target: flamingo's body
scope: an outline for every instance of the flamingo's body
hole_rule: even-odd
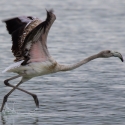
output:
[[[11,34],[13,43],[12,46],[12,51],[15,57],[16,57],[15,62],[15,63],[6,68],[3,72],[13,72],[19,74],[16,76],[11,78],[4,81],[5,85],[9,86],[14,88],[6,95],[5,95],[1,109],[1,111],[2,111],[6,101],[7,101],[8,96],[16,89],[20,90],[26,93],[31,95],[33,97],[37,107],[39,106],[39,102],[37,96],[34,94],[20,88],[18,86],[22,83],[34,77],[48,74],[53,73],[60,71],[66,71],[74,69],[94,59],[99,58],[106,58],[111,57],[113,56],[118,57],[123,61],[122,55],[121,54],[117,52],[113,52],[109,50],[103,51],[99,53],[89,57],[75,64],[69,65],[62,65],[56,62],[51,56],[48,51],[46,43],[47,41],[47,37],[49,30],[56,18],[57,17],[53,14],[52,10],[48,11],[47,12],[47,17],[45,21],[43,22],[39,19],[35,17],[18,17],[11,19],[6,20],[4,21],[6,24],[9,34]],[[22,77],[22,80],[15,86],[11,85],[8,81],[12,80],[19,77]]]
[[[6,72],[13,72],[18,74],[22,76],[24,80],[24,77],[26,81],[27,80],[33,77],[44,75],[56,72],[56,68],[54,67],[58,64],[52,59],[47,61],[43,62],[38,61],[40,62],[33,62],[28,64],[24,66],[23,66],[20,64],[24,61],[20,61],[11,65],[4,70],[3,73]]]

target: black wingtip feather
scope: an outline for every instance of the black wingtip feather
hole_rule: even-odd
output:
[[[9,33],[10,34],[11,34],[19,28],[21,27],[25,27],[26,23],[20,21],[19,18],[14,18],[10,19],[4,20],[2,22],[6,23],[6,27]]]
[[[30,16],[29,17],[23,16],[19,16],[21,17],[9,18],[11,19],[2,20],[2,22],[6,23],[6,27],[10,35],[11,34],[14,32],[14,31],[23,26],[26,26],[29,22],[33,20],[34,18]]]
[[[54,10],[53,9],[47,10],[46,8],[46,12],[49,13],[54,13]]]
[[[47,26],[51,21],[52,19],[52,15],[55,15],[53,14],[54,10],[53,9],[47,10],[46,8],[47,16],[47,17],[44,23],[44,32]]]

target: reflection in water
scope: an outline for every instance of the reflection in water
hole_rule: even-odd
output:
[[[6,121],[2,115],[1,116],[1,121],[2,125],[5,125],[6,123]]]
[[[15,114],[3,115],[1,115],[1,121],[2,125],[18,125],[18,121],[19,123],[19,125],[21,125],[21,123],[25,125],[26,124],[30,124],[26,121],[29,120],[31,125],[39,125],[37,124],[39,121],[37,117],[33,117],[33,114],[29,114],[29,112],[26,116],[26,114],[19,114],[21,113],[17,114],[19,113]]]

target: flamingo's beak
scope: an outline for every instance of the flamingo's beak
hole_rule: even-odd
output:
[[[118,57],[122,62],[124,61],[122,56],[121,53],[117,52],[112,52],[112,53],[114,57]]]

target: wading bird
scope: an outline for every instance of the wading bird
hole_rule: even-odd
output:
[[[37,107],[39,107],[39,103],[38,99],[36,95],[25,90],[21,88],[19,88],[19,85],[34,77],[44,75],[61,71],[67,71],[72,70],[81,66],[82,65],[87,63],[92,60],[97,58],[101,58],[118,57],[123,61],[122,55],[118,52],[114,52],[109,50],[102,51],[83,60],[77,63],[69,65],[65,65],[57,63],[51,56],[48,51],[46,43],[47,43],[47,37],[49,30],[56,18],[56,17],[51,9],[50,11],[47,11],[47,16],[46,20],[42,22],[39,18],[34,17],[30,16],[23,16],[5,20],[2,22],[6,22],[6,27],[9,33],[12,37],[12,50],[13,54],[15,57],[14,63],[5,69],[3,72],[13,72],[18,74],[18,75],[11,78],[7,79],[4,81],[5,85],[13,88],[10,92],[5,95],[3,101],[0,112],[1,110],[1,113],[7,100],[10,94],[16,89],[20,90],[32,96],[34,100]],[[9,81],[18,78],[18,77],[22,77],[21,81],[15,86],[9,83]]]

